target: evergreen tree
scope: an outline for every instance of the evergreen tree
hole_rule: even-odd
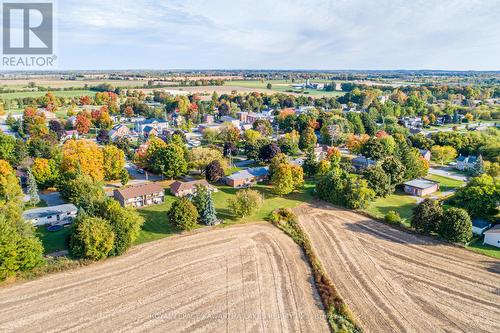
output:
[[[35,178],[32,173],[31,169],[28,169],[27,174],[28,177],[27,182],[28,194],[30,197],[30,204],[33,206],[37,205],[40,201],[40,198],[38,194],[38,190]]]
[[[205,207],[203,211],[201,211],[201,222],[205,224],[206,225],[214,225],[216,224],[218,220],[216,214],[216,212],[213,199],[209,190]]]
[[[485,173],[484,161],[481,155],[480,154],[473,169],[472,170],[472,175],[475,176],[479,176]]]

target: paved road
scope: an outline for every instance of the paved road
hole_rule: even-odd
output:
[[[53,206],[60,205],[65,203],[63,199],[61,197],[58,191],[55,192],[50,192],[45,194],[41,193],[40,192],[39,197],[47,203],[47,206]]]
[[[433,167],[429,168],[429,173],[432,174],[441,176],[453,179],[462,181],[467,182],[468,178],[467,176],[462,174],[458,172],[453,168],[451,167],[444,166],[442,167]]]

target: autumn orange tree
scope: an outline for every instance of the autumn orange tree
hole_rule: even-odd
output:
[[[76,140],[71,139],[65,142],[63,146],[63,152],[61,166],[61,171],[64,173],[74,174],[80,172],[81,174],[90,176],[95,181],[100,181],[104,179],[104,158],[103,153],[96,143],[84,139]]]
[[[23,114],[23,129],[25,133],[33,137],[41,137],[47,135],[49,131],[46,123],[46,119],[43,113],[39,113],[35,107],[26,107]]]
[[[76,117],[75,126],[75,127],[79,134],[87,134],[90,130],[91,124],[92,126],[91,118],[89,113],[85,111],[81,111],[81,113],[80,111]]]

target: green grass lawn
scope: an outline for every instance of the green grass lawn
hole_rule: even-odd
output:
[[[19,98],[36,97],[44,96],[48,92],[42,91],[28,91],[24,92],[2,93],[0,93],[0,98],[6,100]],[[83,95],[94,96],[96,92],[89,90],[69,90],[67,91],[53,91],[53,95],[60,97],[79,97]]]
[[[416,205],[416,198],[402,192],[397,192],[384,198],[378,198],[369,204],[369,205],[364,211],[372,215],[377,218],[384,218],[386,214],[390,211],[394,211],[398,213],[406,226],[410,226],[410,221],[412,214],[412,210]]]
[[[67,250],[67,239],[69,236],[70,226],[67,226],[63,229],[59,231],[55,232],[51,232],[47,231],[47,226],[40,226],[36,228],[36,234],[41,240],[44,247],[44,253],[46,254],[54,252],[63,250]]]
[[[475,237],[467,246],[468,249],[494,258],[500,259],[500,248],[495,247],[490,245],[483,245],[482,240],[483,242],[483,237]]]
[[[232,198],[238,190],[228,186],[218,186],[219,191],[213,194],[214,202],[218,218],[224,221],[223,226],[238,223],[264,220],[274,209],[283,207],[288,208],[293,208],[305,202],[311,202],[314,188],[314,182],[307,182],[302,190],[283,197],[272,195],[270,185],[259,184],[251,188],[261,192],[264,196],[264,204],[253,215],[240,219],[233,216],[228,206],[228,199]],[[145,221],[139,236],[135,242],[136,245],[160,239],[181,232],[179,230],[168,223],[167,213],[172,203],[177,199],[173,196],[167,193],[165,202],[163,204],[152,206],[138,210],[139,214],[144,217]]]
[[[427,178],[436,181],[440,183],[440,191],[443,192],[454,190],[455,190],[460,187],[461,187],[465,184],[463,181],[449,178],[447,177],[431,174],[425,177]]]

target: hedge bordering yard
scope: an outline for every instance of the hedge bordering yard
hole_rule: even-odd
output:
[[[299,224],[295,215],[292,210],[280,208],[272,212],[269,218],[270,222],[291,237],[303,250],[312,269],[315,284],[326,312],[329,325],[333,332],[362,332],[361,328],[357,326],[350,310],[339,294],[332,281],[326,273],[321,263],[313,249],[311,242],[308,236]]]

